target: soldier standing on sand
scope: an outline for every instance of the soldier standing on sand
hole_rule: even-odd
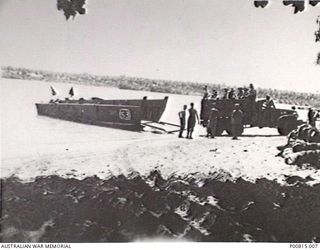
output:
[[[232,113],[231,117],[231,121],[233,140],[237,140],[239,135],[242,133],[243,125],[243,113],[240,109],[240,105],[239,104],[235,104],[235,108]]]
[[[316,112],[313,112],[315,111],[311,108],[308,109],[308,115],[307,113],[308,118],[308,122],[311,126],[315,127],[316,116]]]
[[[203,89],[204,89],[203,99],[202,97],[201,102],[201,108],[200,113],[202,118],[202,113],[204,109],[204,104],[205,100],[209,98],[210,97],[209,94],[208,87],[205,85]]]
[[[191,106],[189,110],[188,124],[187,127],[187,139],[193,139],[192,136],[193,131],[197,120],[199,124],[199,118],[197,110],[194,109],[194,103],[191,103],[190,106]]]
[[[318,119],[319,117],[320,119],[320,111],[319,110],[315,110],[314,113],[314,118],[315,128],[317,124],[316,123]]]
[[[186,118],[186,113],[187,105],[185,105],[183,106],[183,110],[181,110],[178,114],[180,122],[180,127],[179,138],[184,138],[183,135],[183,131],[185,130]]]
[[[218,121],[218,117],[219,111],[217,109],[213,108],[212,108],[210,112],[209,121],[208,125],[207,126],[207,137],[211,136],[211,138],[213,138],[215,137],[216,129]]]

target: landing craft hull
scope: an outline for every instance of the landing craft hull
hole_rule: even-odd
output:
[[[38,115],[41,115],[59,119],[82,123],[129,130],[140,131],[143,127],[140,121],[148,121],[159,122],[160,119],[165,109],[167,101],[167,98],[159,100],[148,100],[145,98],[141,100],[105,100],[98,98],[94,98],[90,100],[72,100],[52,102],[43,104],[39,103],[36,104]]]

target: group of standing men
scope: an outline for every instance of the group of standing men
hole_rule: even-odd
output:
[[[235,104],[234,110],[232,111],[231,116],[231,125],[232,139],[235,140],[241,135],[243,128],[243,123],[244,115],[240,108],[240,104]],[[215,138],[215,135],[218,128],[218,124],[219,112],[216,108],[211,108],[210,113],[209,120],[207,126],[207,137],[210,138]]]
[[[236,140],[241,133],[243,128],[243,121],[244,115],[240,108],[240,104],[235,104],[235,107],[231,115],[231,126],[233,138],[232,139]],[[196,109],[194,109],[194,103],[191,102],[189,110],[188,108],[189,115],[187,123],[187,134],[186,139],[193,139],[192,136],[196,122],[200,123],[198,113]],[[207,126],[207,138],[214,138],[215,136],[218,124],[219,112],[217,109],[213,108],[210,111],[209,120]],[[186,115],[187,105],[183,105],[183,110],[178,113],[180,121],[180,127],[179,138],[183,138],[183,131],[185,130],[186,120]]]
[[[186,138],[189,139],[193,139],[192,134],[194,130],[196,123],[197,121],[200,125],[200,121],[198,113],[196,109],[194,109],[194,103],[190,103],[190,108],[188,109],[189,115],[187,125],[187,134]],[[180,129],[179,138],[184,138],[183,135],[183,131],[185,130],[186,122],[186,115],[187,105],[183,105],[183,110],[178,113],[178,114],[180,121]]]

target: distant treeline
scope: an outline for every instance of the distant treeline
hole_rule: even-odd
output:
[[[84,73],[83,74],[63,73],[20,68],[9,67],[2,67],[2,78],[32,80],[38,80],[50,82],[63,82],[67,83],[100,86],[117,87],[121,89],[141,90],[155,92],[169,93],[191,95],[202,95],[204,87],[208,85],[209,89],[216,89],[218,92],[227,87],[230,88],[244,87],[242,86],[227,86],[223,84],[188,82],[164,80],[143,78],[123,76],[101,76]],[[302,106],[310,106],[320,108],[320,94],[289,91],[273,89],[257,88],[258,97],[264,97],[269,94],[270,96],[279,103],[283,103]]]

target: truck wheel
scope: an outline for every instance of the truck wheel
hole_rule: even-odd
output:
[[[285,136],[289,134],[290,133],[288,127],[287,129],[287,124],[283,124],[280,126],[278,126],[277,130],[278,128],[278,133],[281,135]]]
[[[284,123],[282,126],[278,127],[278,131],[280,135],[284,135],[284,136],[288,135],[291,131],[295,130],[298,127],[294,124],[288,123]]]
[[[296,117],[289,115],[283,115],[285,116],[281,116],[278,120],[278,124],[277,128],[280,135],[288,135],[292,130],[296,129],[298,124],[297,121]]]

